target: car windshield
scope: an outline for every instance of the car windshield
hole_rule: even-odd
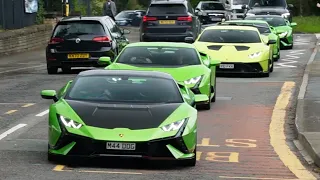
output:
[[[116,15],[115,19],[121,18],[130,19],[134,19],[137,15],[137,13],[133,12],[124,11],[120,12],[120,13]]]
[[[148,15],[166,14],[187,14],[187,10],[185,6],[182,4],[151,4],[148,10]]]
[[[137,65],[150,66],[182,66],[197,65],[201,64],[198,54],[196,50],[191,48],[182,48],[170,47],[147,46],[143,47],[129,47],[124,49],[115,62],[120,63]]]
[[[245,19],[252,20],[262,20],[268,22],[269,25],[275,27],[281,26],[285,26],[287,25],[284,19],[285,18],[279,17],[281,16],[277,17],[256,17],[252,16],[254,17],[248,17]]]
[[[249,0],[233,0],[233,5],[245,5],[249,4]]]
[[[260,34],[266,34],[271,33],[271,31],[268,25],[269,24],[263,23],[240,23],[236,22],[238,23],[230,22],[226,22],[224,23],[223,22],[223,26],[225,24],[226,25],[239,24],[237,25],[248,26],[255,27],[259,30]]]
[[[261,43],[261,40],[259,35],[258,32],[252,30],[248,30],[228,29],[208,29],[203,32],[199,39],[200,42],[222,43]]]
[[[65,99],[74,100],[95,102],[112,103],[182,103],[183,101],[182,97],[180,93],[179,89],[174,81],[170,79],[166,79],[153,77],[122,76],[114,76],[98,75],[96,76],[84,76],[76,78],[73,85],[70,90],[66,95]]]
[[[222,3],[202,3],[201,8],[201,10],[225,10],[224,5],[223,7]]]
[[[268,6],[279,7],[286,7],[286,0],[251,0],[249,4],[249,7],[264,7]]]
[[[60,22],[57,26],[54,32],[53,37],[68,38],[76,37],[80,35],[97,35],[97,36],[101,35],[101,36],[105,35],[105,32],[103,26],[97,21],[63,21],[65,22]]]

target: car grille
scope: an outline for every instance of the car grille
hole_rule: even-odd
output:
[[[234,64],[234,69],[221,69],[218,65],[216,70],[217,72],[218,73],[229,72],[233,73],[231,72],[246,72],[259,73],[263,71],[263,70],[260,64],[258,63],[221,63],[224,64]]]

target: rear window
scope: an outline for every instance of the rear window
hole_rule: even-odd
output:
[[[148,11],[148,15],[166,14],[186,14],[187,12],[187,11],[186,7],[182,4],[151,4]]]
[[[208,29],[210,30],[205,30],[199,39],[200,42],[222,43],[261,43],[261,40],[259,35],[256,31],[248,30],[225,29]]]
[[[132,64],[136,65],[153,66],[182,66],[197,65],[201,64],[198,54],[195,49],[189,48],[162,47],[152,47],[129,47],[124,50],[119,56],[117,63]]]
[[[68,22],[60,22],[57,26],[54,33],[53,37],[69,38],[70,37],[82,35],[97,35],[97,36],[101,35],[101,36],[105,35],[105,32],[103,26],[97,21],[72,21]]]
[[[259,31],[261,34],[270,33],[271,33],[270,29],[268,25],[269,24],[263,23],[235,23],[229,22],[231,23],[223,23],[223,25],[234,24],[238,24],[243,26],[247,26],[256,27]]]
[[[220,3],[202,3],[201,8],[203,10],[225,10],[224,6]]]

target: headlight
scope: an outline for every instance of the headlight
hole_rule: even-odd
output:
[[[284,32],[280,34],[279,35],[280,39],[281,38],[285,37],[288,33],[289,32]]]
[[[70,119],[64,117],[60,115],[60,119],[61,121],[66,127],[78,129],[82,127],[82,124],[76,122]]]
[[[246,16],[255,16],[255,14],[249,13],[247,13]]]
[[[250,53],[249,58],[255,58],[260,56],[261,54],[261,52],[257,52],[255,53],[251,54]]]
[[[179,130],[184,123],[187,119],[186,117],[185,119],[175,122],[165,126],[161,127],[162,130],[166,132]]]
[[[280,15],[284,18],[288,18],[290,15],[290,13],[285,13]]]
[[[201,79],[202,76],[197,76],[199,77],[196,77],[189,79],[185,81],[183,82],[188,85],[193,84],[194,84],[198,83]]]

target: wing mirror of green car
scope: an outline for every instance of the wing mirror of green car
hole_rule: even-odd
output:
[[[217,60],[211,60],[210,63],[211,66],[217,66],[221,64],[221,62]]]
[[[192,37],[186,37],[185,39],[185,43],[190,43],[191,44],[195,42],[195,39]]]
[[[278,42],[275,40],[269,40],[267,44],[268,45],[272,44],[276,44]]]
[[[56,103],[58,100],[57,95],[55,90],[42,90],[41,93],[41,97],[44,99],[51,99],[55,101]]]
[[[207,103],[209,100],[208,96],[203,94],[196,94],[195,96],[195,100],[196,104],[200,104]]]
[[[293,26],[297,26],[297,23],[295,22],[293,22],[289,25]]]
[[[98,63],[100,65],[106,65],[107,66],[111,64],[111,58],[109,57],[100,57]]]

